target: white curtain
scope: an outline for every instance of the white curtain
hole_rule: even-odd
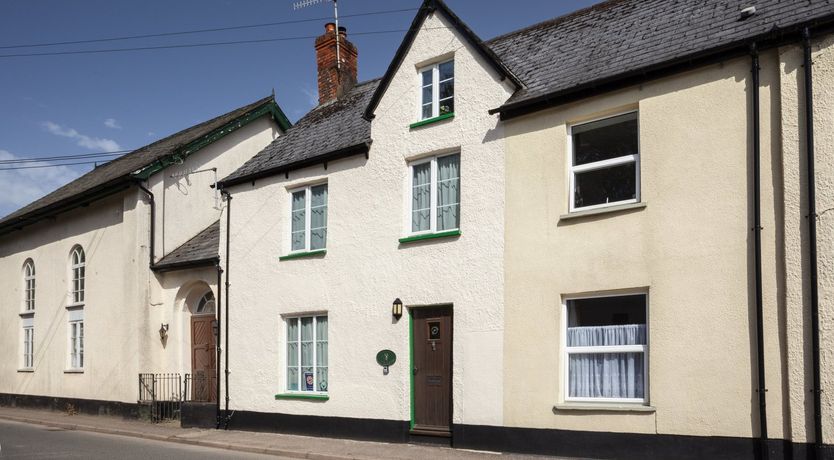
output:
[[[318,316],[316,319],[316,391],[327,391],[328,385],[328,345],[327,316]]]
[[[645,358],[643,352],[629,352],[627,353],[586,353],[569,355],[569,396],[585,398],[644,398],[644,386]],[[573,327],[568,328],[567,347],[588,346],[599,347],[621,345],[646,345],[646,326],[642,324],[630,325]]]
[[[298,344],[299,332],[298,319],[296,318],[288,319],[287,334],[287,390],[299,390],[299,381]]]
[[[306,191],[293,192],[292,196],[291,230],[292,236],[291,250],[300,250],[305,248],[305,233]]]
[[[438,172],[437,203],[437,230],[439,231],[459,228],[459,222],[460,194],[459,185],[460,181],[459,160],[459,155],[453,155],[437,159]]]

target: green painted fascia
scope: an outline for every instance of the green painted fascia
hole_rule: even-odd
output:
[[[326,249],[321,249],[312,251],[292,253],[284,256],[279,256],[279,261],[289,260],[294,259],[321,255],[325,255],[327,251]]]
[[[429,124],[438,122],[446,119],[453,118],[456,114],[453,112],[445,114],[439,116],[423,120],[410,124],[409,127],[411,129]]]
[[[310,394],[288,393],[284,393],[282,394],[277,394],[273,397],[277,400],[284,399],[292,399],[311,400],[324,401],[329,400],[329,395],[323,394]]]
[[[400,244],[407,243],[429,239],[452,237],[463,235],[460,230],[451,230],[447,231],[440,232],[423,234],[401,238],[398,240]]]
[[[410,429],[414,430],[415,422],[415,397],[414,374],[413,370],[414,368],[414,352],[413,329],[413,321],[412,312],[409,310],[409,353],[410,367],[409,371],[410,381]]]
[[[172,154],[158,160],[132,174],[132,177],[145,180],[154,174],[173,164],[180,164],[188,156],[265,115],[269,114],[284,132],[290,128],[291,124],[278,105],[272,101],[245,115],[235,119],[223,126],[179,148]]]

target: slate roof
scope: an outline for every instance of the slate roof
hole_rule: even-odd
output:
[[[185,243],[171,252],[156,263],[152,268],[156,271],[168,271],[180,268],[186,268],[204,264],[209,265],[219,260],[218,249],[219,251],[220,222],[218,220]]]
[[[669,64],[731,47],[739,47],[743,52],[752,39],[776,39],[787,33],[796,31],[800,24],[830,22],[834,13],[834,3],[830,0],[612,0],[491,39],[485,42],[522,81],[526,87],[516,92],[501,109],[568,91],[578,86],[595,87],[596,83],[627,74],[641,74],[641,70],[665,63]],[[749,6],[755,6],[756,14],[740,21],[740,11]]]
[[[298,120],[296,124],[233,173],[219,182],[219,186],[224,187],[320,162],[335,159],[340,155],[349,155],[366,152],[371,142],[371,124],[361,116],[380,80],[376,79],[358,84],[341,99],[317,107]]]
[[[274,96],[269,96],[222,115],[173,134],[97,167],[86,174],[22,208],[0,219],[0,233],[31,223],[45,215],[49,215],[47,211],[58,209],[93,195],[106,195],[116,189],[124,189],[133,181],[131,174],[161,159],[173,154],[179,148],[210,134],[230,123],[268,104],[274,104]]]

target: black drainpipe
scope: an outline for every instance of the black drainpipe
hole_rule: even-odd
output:
[[[150,211],[150,226],[149,249],[149,267],[153,269],[155,262],[154,258],[155,252],[155,208],[156,210],[154,195],[150,190],[146,188],[139,182],[136,182],[137,186],[145,193],[146,193],[149,199]]]
[[[813,387],[811,391],[813,395],[814,412],[815,448],[816,458],[822,458],[823,439],[822,434],[821,393],[819,327],[817,247],[816,223],[817,215],[816,211],[815,180],[815,167],[813,109],[813,89],[812,74],[811,43],[810,30],[806,27],[803,31],[804,73],[805,125],[806,129],[807,183],[808,204],[809,244],[811,316],[812,355],[813,377]]]
[[[226,211],[227,219],[226,236],[225,259],[225,284],[226,288],[225,293],[226,298],[225,323],[225,392],[225,423],[224,428],[227,429],[231,418],[229,411],[229,354],[229,290],[230,286],[229,279],[230,234],[231,219],[230,218],[232,195],[223,189],[222,193],[226,198]]]
[[[221,267],[219,260],[216,265],[217,279],[217,288],[218,292],[217,299],[217,308],[216,313],[217,317],[216,334],[216,386],[216,428],[219,428],[221,421],[220,388],[220,382],[221,376],[220,365],[222,349],[221,345],[222,333],[221,335],[222,317],[222,286],[221,282],[223,270]]]
[[[758,372],[757,383],[757,390],[759,403],[760,445],[761,459],[768,459],[768,438],[767,423],[765,373],[763,319],[762,282],[761,203],[761,189],[760,142],[760,100],[759,57],[757,47],[754,42],[750,49],[751,57],[753,129],[754,217],[755,259],[755,283],[757,367]]]

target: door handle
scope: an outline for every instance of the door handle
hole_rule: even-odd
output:
[[[413,369],[413,375],[416,375],[418,371],[418,369],[419,368],[415,367]]]

